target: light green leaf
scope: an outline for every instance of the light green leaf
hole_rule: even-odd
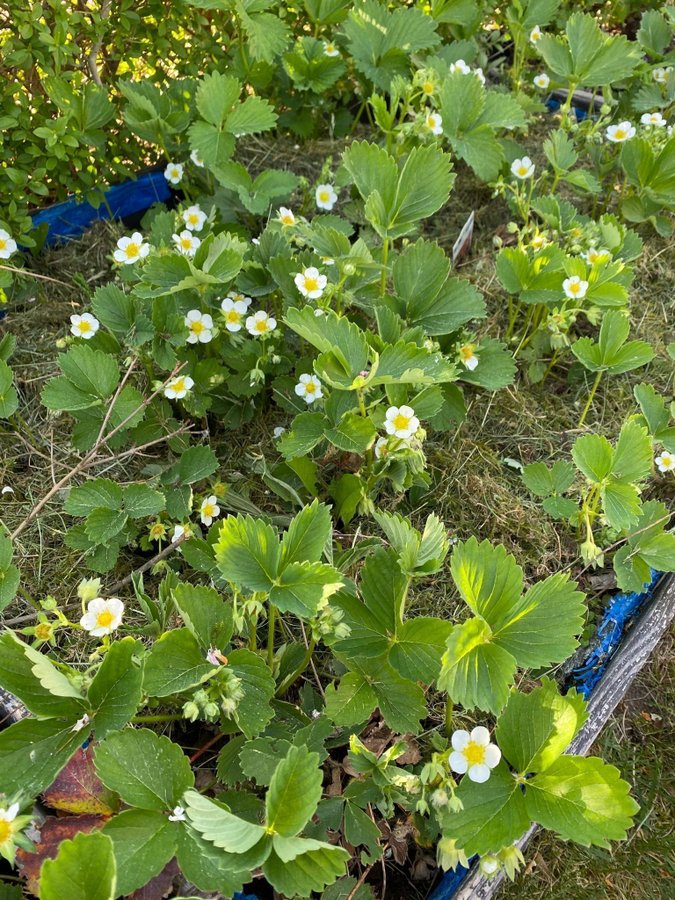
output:
[[[346,872],[346,865],[350,854],[343,848],[315,840],[292,838],[285,838],[275,835],[273,843],[274,849],[262,868],[266,878],[280,894],[290,897],[307,897],[314,891],[321,891]]]
[[[354,672],[348,672],[341,678],[338,686],[330,685],[325,690],[325,707],[326,715],[337,725],[351,726],[365,722],[368,718],[377,704],[377,699],[371,687],[360,673]]]
[[[233,628],[233,619],[232,606],[213,588],[182,583],[173,590],[173,598],[179,613],[186,626],[203,648],[215,647],[222,649],[231,639]]]
[[[292,563],[284,569],[269,594],[269,601],[282,612],[287,612],[306,619],[314,617],[323,601],[338,591],[343,585],[342,575],[330,565],[318,563]]]
[[[0,682],[4,689],[21,699],[28,709],[35,715],[42,717],[60,717],[73,722],[82,715],[84,708],[84,700],[77,689],[67,676],[54,667],[48,657],[31,648],[9,631],[0,636]]]
[[[13,375],[11,369],[4,360],[0,359],[0,418],[8,418],[14,414],[18,407],[18,396],[16,390],[13,385]]]
[[[40,870],[40,897],[44,900],[62,900],[66,897],[70,900],[113,900],[117,896],[116,867],[112,840],[107,836],[98,832],[77,834],[73,839],[61,842],[56,858],[46,858]]]
[[[278,765],[272,777],[266,797],[266,827],[272,833],[288,838],[299,834],[312,816],[321,797],[323,776],[319,764],[319,754],[310,752],[304,747],[294,746],[289,749],[287,756]]]
[[[3,764],[0,774],[0,791],[6,795],[35,796],[48,787],[83,741],[81,732],[72,732],[72,725],[76,721],[74,716],[65,726],[61,720],[27,718],[13,724],[0,732],[0,754]]]
[[[544,827],[554,831],[563,838],[587,846],[609,847],[610,840],[624,840],[639,806],[629,795],[630,786],[621,779],[618,769],[595,757],[562,756],[545,771],[528,781],[525,801],[528,815]]]
[[[580,436],[575,442],[572,449],[572,458],[578,469],[593,483],[601,483],[610,473],[613,461],[613,450],[608,440],[603,436],[595,434]]]
[[[195,791],[189,791],[185,796],[185,805],[191,825],[209,842],[229,853],[242,854],[252,849],[266,834],[265,827],[243,820]]]
[[[180,802],[183,795],[195,783],[189,761],[179,746],[168,738],[147,729],[125,729],[108,736],[104,742],[97,745],[94,752],[94,762],[98,776],[105,786],[117,792],[125,803],[143,809],[161,812],[171,810]]]
[[[121,508],[123,500],[123,493],[121,488],[112,480],[105,478],[95,478],[71,489],[65,501],[64,508],[69,515],[78,516],[85,516],[96,509],[105,509],[117,511]]]
[[[393,667],[405,678],[430,684],[438,677],[441,661],[452,626],[451,623],[437,618],[418,616],[404,622],[397,631],[396,635],[391,644],[389,660]]]
[[[241,92],[241,85],[235,77],[216,72],[203,76],[199,84],[195,96],[195,103],[200,114],[207,122],[217,127],[224,125],[238,100]]]
[[[245,856],[226,853],[206,840],[191,827],[187,826],[179,829],[177,859],[182,873],[188,880],[202,891],[221,893],[228,897],[237,893],[250,878],[250,868],[246,865],[248,861]],[[240,859],[244,864],[239,870],[235,863]]]
[[[166,501],[163,493],[155,490],[144,484],[131,484],[124,488],[124,506],[127,513],[131,518],[137,519],[155,515],[164,510]]]
[[[309,505],[303,508],[292,520],[281,541],[281,566],[285,568],[289,563],[304,562],[319,562],[332,533],[332,525],[329,508],[315,500]]]
[[[493,546],[489,541],[484,541],[479,544],[474,536],[467,541],[458,543],[452,555],[451,562],[451,571],[452,577],[461,595],[472,611],[487,620],[493,628],[498,627],[508,619],[511,612],[521,598],[523,587],[523,576],[522,569],[502,545]]]
[[[241,517],[228,516],[221,524],[215,546],[215,556],[218,567],[223,576],[229,581],[255,591],[269,591],[276,580],[281,552],[280,543],[276,533],[272,526],[259,519],[254,519],[249,516]]]

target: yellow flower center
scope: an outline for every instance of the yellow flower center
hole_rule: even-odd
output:
[[[130,242],[125,249],[125,251],[127,258],[133,258],[139,255],[139,246],[134,242]]]
[[[179,177],[179,174],[177,170],[176,169],[172,169],[170,173],[172,178],[176,178]]]
[[[473,741],[470,741],[462,752],[466,759],[469,765],[483,764],[485,759],[485,746],[484,746]]]
[[[661,460],[663,465],[667,466],[668,467],[672,465],[673,459],[669,454],[664,453]]]
[[[393,422],[394,425],[397,430],[403,430],[409,427],[410,419],[406,415],[399,413],[394,417]]]
[[[319,289],[318,282],[317,278],[311,277],[305,277],[304,282],[305,289],[309,292],[312,292]]]
[[[307,394],[314,394],[316,391],[316,387],[315,383],[311,382],[307,382],[305,385],[305,390]]]
[[[170,385],[171,389],[176,392],[181,392],[185,390],[185,386],[184,379],[179,378]]]
[[[572,294],[576,294],[579,293],[581,285],[577,282],[575,282],[575,283],[570,284],[569,289]]]
[[[6,239],[0,238],[0,250],[4,250],[5,249],[7,245],[7,241]]]
[[[83,320],[78,323],[78,328],[81,333],[88,333],[91,329],[91,325],[87,320]]]
[[[165,533],[165,526],[161,524],[156,524],[151,527],[150,532],[150,536],[155,539],[163,537]]]
[[[268,329],[267,319],[262,319],[260,320],[256,320],[255,327],[257,331],[261,333],[265,333]]]
[[[8,822],[4,820],[0,820],[0,846],[10,841],[13,835],[14,830],[12,822]]]
[[[618,128],[615,132],[615,138],[619,140],[623,140],[625,138],[626,134],[625,130],[620,128]]]
[[[526,165],[520,165],[518,169],[518,175],[523,176],[527,175],[528,171],[528,167],[524,166]]]
[[[328,192],[324,190],[319,192],[319,198],[322,202],[326,202],[329,200],[330,196]]]
[[[294,216],[291,214],[284,214],[281,218],[281,220],[282,224],[286,225],[290,225],[294,224]]]
[[[206,502],[202,507],[202,514],[207,517],[212,517],[214,513],[214,506]]]
[[[474,355],[474,349],[472,345],[465,345],[460,348],[459,352],[461,359],[465,361],[471,359]]]
[[[50,624],[42,623],[35,627],[35,635],[38,639],[43,640],[48,640],[51,636],[51,629]]]
[[[425,81],[422,86],[423,93],[429,95],[433,93],[434,89],[434,84],[430,81]]]
[[[201,320],[191,322],[190,328],[193,333],[198,335],[199,334],[206,330]]]
[[[192,239],[190,238],[181,238],[180,245],[182,249],[187,250],[191,249],[192,245]]]
[[[333,53],[335,49],[335,47],[333,43],[328,43],[326,46],[326,52],[329,53]]]
[[[199,219],[198,215],[195,213],[190,213],[188,216],[188,222],[193,225],[198,223]]]
[[[97,627],[109,627],[114,620],[114,615],[110,610],[105,610],[97,614],[96,619]]]
[[[226,312],[225,318],[227,322],[233,324],[239,324],[241,317],[240,313],[233,309]]]

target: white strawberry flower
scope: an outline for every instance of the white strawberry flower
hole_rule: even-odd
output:
[[[421,89],[424,95],[430,98],[434,93],[436,89],[436,84],[431,78],[427,78],[421,85]]]
[[[486,83],[486,78],[484,73],[482,67],[477,67],[473,70],[473,74],[476,76],[484,86]]]
[[[178,163],[169,163],[164,172],[165,179],[172,185],[178,185],[182,180],[184,168],[182,164]]]
[[[332,58],[340,56],[339,51],[334,42],[330,41],[323,41],[324,55]]]
[[[198,204],[195,204],[190,206],[183,212],[182,217],[188,230],[197,232],[201,231],[207,219],[207,214],[202,210]]]
[[[165,387],[164,392],[165,396],[169,399],[183,399],[194,386],[194,380],[189,376],[179,375],[169,381]]]
[[[664,127],[667,123],[663,116],[660,112],[654,112],[652,113],[646,113],[641,116],[641,124],[651,126]]]
[[[290,208],[284,207],[283,206],[278,209],[277,217],[281,224],[287,226],[292,226],[296,224],[296,218],[294,214]]]
[[[377,460],[386,457],[389,451],[389,437],[382,436],[378,438],[374,447],[374,454]]]
[[[661,473],[675,472],[675,455],[669,452],[664,450],[661,454],[655,457],[655,464]]]
[[[280,438],[288,430],[283,426],[275,426],[273,429],[273,435],[274,439]]]
[[[607,127],[606,132],[607,139],[611,142],[616,143],[622,143],[634,137],[636,133],[635,126],[628,121],[624,121],[615,125],[611,125]]]
[[[195,149],[193,149],[190,154],[190,159],[193,164],[198,167],[204,167],[204,163],[200,156],[198,151]]]
[[[543,38],[543,33],[539,25],[535,25],[530,32],[529,37],[530,42],[534,45]]]
[[[99,322],[91,313],[85,313],[81,315],[74,314],[70,316],[71,327],[70,330],[72,335],[88,340],[94,337],[100,326]]]
[[[244,302],[240,300],[234,300],[229,295],[221,302],[221,310],[225,320],[225,326],[228,331],[234,333],[241,330],[243,321],[248,309],[248,305]]]
[[[93,599],[88,603],[86,611],[80,620],[81,627],[95,637],[100,637],[111,634],[120,626],[124,610],[124,603],[118,598],[106,598],[98,597]]]
[[[470,66],[466,64],[467,63],[461,58],[450,64],[449,68],[450,74],[459,73],[465,75],[471,72]]]
[[[145,257],[149,254],[150,246],[146,241],[145,243],[140,232],[134,232],[130,237],[124,236],[117,241],[117,249],[113,252],[113,257],[115,261],[121,264],[132,264]]]
[[[387,434],[395,436],[404,440],[410,439],[417,431],[420,424],[419,419],[415,416],[414,411],[411,407],[404,405],[400,407],[392,406],[387,410],[385,420],[385,429]]]
[[[192,530],[189,524],[184,525],[180,524],[175,526],[171,539],[171,543],[175,543],[183,538],[187,539],[192,536]]]
[[[313,403],[323,397],[322,390],[322,386],[320,381],[315,375],[307,374],[303,374],[299,376],[299,380],[294,389],[297,396],[304,399],[308,405]]]
[[[654,81],[660,84],[663,84],[667,82],[669,74],[673,71],[672,65],[667,67],[658,67],[653,70],[652,74]]]
[[[550,77],[545,73],[539,73],[533,78],[533,82],[536,87],[542,90],[548,89],[550,82]]]
[[[453,750],[449,758],[449,764],[452,771],[458,774],[468,774],[469,779],[477,783],[484,783],[489,779],[491,770],[497,766],[501,758],[501,750],[495,745],[490,742],[490,734],[487,728],[478,725],[470,733],[464,730],[456,730],[453,734],[451,740]]]
[[[17,243],[5,229],[0,229],[0,259],[9,259],[17,250]]]
[[[327,285],[327,277],[319,272],[317,268],[312,266],[307,268],[301,273],[295,275],[294,282],[300,293],[305,297],[311,299],[317,299],[321,297]]]
[[[253,315],[249,316],[246,320],[246,327],[248,332],[253,335],[259,337],[265,336],[275,330],[277,324],[276,319],[268,315],[267,311],[259,310]]]
[[[591,265],[608,261],[611,257],[610,251],[604,248],[599,249],[592,245],[591,245],[586,253],[582,253],[582,258]]]
[[[168,820],[174,822],[182,822],[187,820],[186,817],[185,810],[181,805],[177,805],[168,816]]]
[[[247,296],[243,293],[234,291],[230,291],[227,295],[227,299],[228,298],[235,302],[240,302],[244,303],[247,309],[249,308],[252,303],[252,298]]]
[[[220,514],[220,508],[218,505],[218,499],[215,495],[211,495],[203,500],[200,507],[200,517],[202,524],[208,527],[212,524],[214,518],[217,518]]]
[[[533,176],[535,169],[535,165],[528,156],[523,156],[525,157],[515,159],[511,165],[511,171],[513,175],[522,180]]]
[[[475,353],[475,345],[468,343],[459,348],[459,354],[460,360],[466,368],[467,370],[472,371],[478,366],[479,360]]]
[[[479,860],[479,870],[481,874],[489,879],[492,877],[501,869],[502,865],[499,859],[495,856],[491,854],[483,855]]]
[[[316,203],[318,208],[329,211],[332,210],[338,198],[336,192],[331,184],[319,184],[316,189],[315,194]]]
[[[172,238],[181,254],[190,257],[194,256],[201,243],[200,239],[193,235],[187,228],[178,234],[173,234]]]
[[[563,281],[562,287],[566,296],[571,299],[582,299],[586,294],[588,287],[588,281],[583,280],[578,276],[571,276]]]
[[[202,313],[197,309],[193,309],[188,312],[184,319],[185,325],[190,332],[186,342],[191,344],[202,343],[207,343],[211,341],[213,337],[213,321],[211,315]]]
[[[442,118],[440,114],[434,111],[425,112],[425,125],[431,132],[433,134],[437,136],[443,134],[442,122]]]

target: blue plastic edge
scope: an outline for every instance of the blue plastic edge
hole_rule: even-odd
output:
[[[596,635],[600,640],[598,644],[589,654],[583,664],[572,672],[573,685],[587,700],[600,679],[619,644],[629,620],[633,618],[645,602],[652,597],[655,588],[663,573],[652,571],[651,582],[642,592],[616,593],[610,601],[597,628]],[[471,870],[459,866],[456,871],[448,871],[435,889],[429,896],[428,900],[451,900]]]
[[[51,245],[59,241],[80,236],[94,221],[128,217],[144,211],[157,202],[164,202],[170,198],[172,193],[167,181],[161,171],[142,173],[135,179],[111,186],[103,194],[103,200],[97,209],[86,201],[73,197],[39,211],[32,216],[32,223],[36,227],[47,223],[48,231],[45,243]]]

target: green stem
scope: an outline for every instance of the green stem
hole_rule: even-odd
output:
[[[447,736],[451,737],[453,729],[452,723],[453,715],[453,703],[449,695],[446,702],[444,722],[444,729]]]
[[[389,237],[384,238],[382,250],[382,264],[380,284],[380,294],[383,298],[386,292],[387,280],[387,266],[389,250]]]
[[[269,608],[268,629],[267,652],[267,659],[268,665],[272,670],[274,665],[274,643],[275,631],[276,609],[274,605],[270,604]]]
[[[300,664],[283,680],[276,690],[275,695],[278,698],[282,697],[304,672],[309,664],[317,641],[312,636],[312,638]]]
[[[184,718],[182,714],[158,714],[156,715],[141,715],[132,717],[131,722],[135,724],[149,724],[179,721]]]
[[[588,397],[587,401],[580,418],[577,427],[581,428],[585,421],[588,412],[592,404],[596,392],[603,374],[603,370],[600,370],[596,375],[594,382]]]

